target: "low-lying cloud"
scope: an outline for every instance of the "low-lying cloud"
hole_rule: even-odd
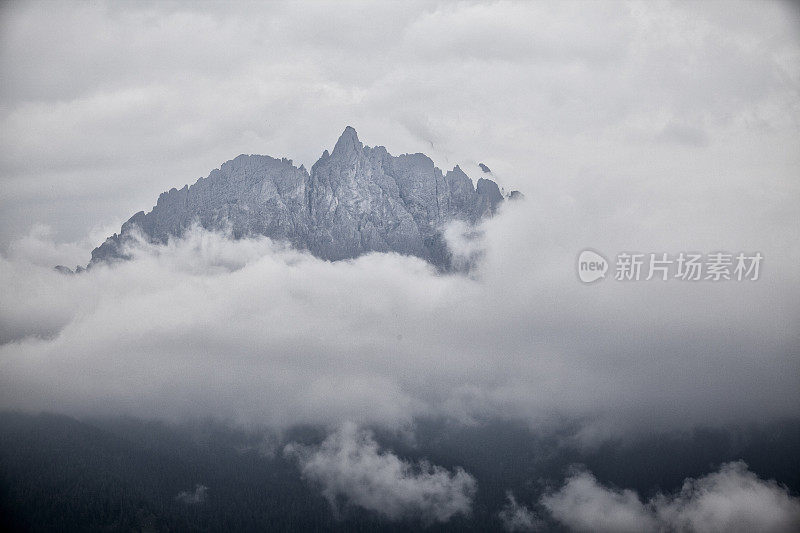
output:
[[[498,515],[502,523],[505,530],[511,532],[518,532],[535,531],[543,529],[547,525],[534,512],[524,505],[519,503],[511,491],[507,492],[507,502]]]
[[[617,282],[610,278],[588,287],[579,282],[574,269],[577,253],[589,242],[608,255],[620,250],[751,249],[752,236],[679,240],[680,235],[613,231],[616,218],[602,223],[607,232],[588,242],[580,208],[517,201],[474,233],[480,248],[478,266],[468,275],[439,275],[423,260],[391,254],[371,254],[351,261],[327,262],[263,238],[234,240],[198,229],[161,247],[143,243],[132,249],[133,260],[71,276],[56,273],[45,260],[46,235],[41,231],[0,261],[0,338],[0,407],[7,409],[47,410],[72,414],[121,414],[168,419],[203,416],[280,427],[304,423],[328,425],[349,422],[399,427],[418,417],[443,417],[466,423],[497,417],[525,420],[542,428],[560,419],[581,420],[582,437],[589,439],[710,424],[757,422],[795,416],[800,406],[797,324],[800,319],[795,250],[760,246],[766,264],[758,282]],[[464,253],[477,253],[472,240]]]
[[[634,491],[613,489],[600,484],[590,472],[578,471],[569,477],[562,488],[541,498],[540,503],[556,521],[572,531],[601,532],[689,531],[694,532],[784,532],[797,531],[800,526],[800,499],[791,496],[786,488],[779,486],[776,482],[759,479],[743,462],[724,463],[718,471],[696,479],[687,479],[679,493],[671,495],[660,494],[643,503]],[[532,512],[512,499],[506,509],[514,509],[508,516],[534,516]],[[522,522],[503,519],[507,529]]]
[[[390,451],[382,451],[369,432],[359,429],[353,424],[347,423],[318,446],[305,446],[293,443],[286,446],[284,454],[297,459],[303,477],[320,486],[322,493],[335,511],[339,512],[338,503],[342,497],[349,503],[377,513],[391,520],[406,518],[419,519],[426,523],[445,522],[457,514],[469,515],[476,488],[476,480],[461,468],[456,468],[453,472],[425,461],[414,463],[400,459]]]

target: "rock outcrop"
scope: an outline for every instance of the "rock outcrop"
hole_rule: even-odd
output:
[[[92,252],[91,266],[100,262],[125,259],[124,244],[136,226],[146,238],[164,244],[170,237],[179,236],[196,222],[204,228],[230,230],[236,238],[252,235],[264,235],[276,240],[283,240],[320,258],[331,260],[353,258],[371,251],[403,253],[420,257],[446,271],[452,264],[442,233],[443,226],[454,219],[471,223],[494,213],[504,198],[495,182],[479,178],[476,188],[471,180],[458,166],[444,174],[422,153],[393,156],[383,147],[363,146],[353,127],[347,127],[330,153],[326,150],[309,172],[302,166],[296,168],[290,160],[257,155],[240,155],[192,185],[162,193],[151,212],[138,212],[123,225],[119,234],[114,234]]]

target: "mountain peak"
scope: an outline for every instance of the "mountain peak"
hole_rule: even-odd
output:
[[[353,127],[347,126],[339,138],[333,150],[332,155],[342,153],[347,153],[351,151],[359,149],[363,146],[359,139],[356,131]]]
[[[115,234],[93,251],[90,265],[129,258],[125,244],[140,236],[155,244],[166,243],[173,237],[179,237],[196,223],[206,229],[230,231],[234,237],[261,235],[289,244],[326,260],[350,259],[371,252],[393,252],[423,258],[442,270],[461,267],[454,263],[441,228],[454,219],[473,224],[485,216],[491,216],[504,198],[493,180],[479,179],[477,189],[459,165],[444,175],[425,154],[393,156],[384,148],[368,148],[361,143],[354,128],[348,126],[342,133],[330,155],[326,150],[308,173],[304,167],[296,168],[289,159],[241,155],[190,186],[178,190],[174,188],[160,196],[152,211],[137,213]]]

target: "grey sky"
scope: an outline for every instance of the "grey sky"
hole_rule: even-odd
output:
[[[174,3],[10,3],[0,9],[0,58],[0,245],[4,248],[39,222],[52,226],[57,241],[81,241],[85,250],[136,211],[150,208],[161,191],[192,182],[242,152],[288,157],[310,166],[348,124],[355,126],[366,145],[384,144],[393,153],[424,151],[442,168],[459,164],[477,179],[477,162],[486,162],[506,188],[519,188],[537,198],[567,196],[596,205],[599,212],[614,209],[633,187],[648,187],[653,195],[638,217],[684,209],[682,216],[700,228],[709,219],[708,201],[724,203],[715,215],[737,222],[739,210],[765,212],[759,223],[797,224],[800,31],[796,5],[777,3],[406,3],[243,3],[238,5]]]
[[[800,12],[796,4],[761,2],[290,3],[6,3],[0,9],[0,407],[74,414],[124,414],[173,420],[199,416],[279,428],[305,423],[329,426],[331,438],[297,456],[306,476],[370,509],[396,504],[394,515],[425,511],[418,494],[434,485],[454,498],[444,499],[446,517],[469,509],[473,486],[468,474],[434,468],[422,476],[355,428],[370,425],[405,429],[417,417],[440,417],[461,423],[508,417],[544,429],[575,421],[580,443],[702,425],[746,424],[795,417],[800,410],[800,47]],[[482,252],[472,276],[438,274],[420,259],[380,253],[331,264],[261,238],[236,240],[198,230],[162,248],[142,242],[129,263],[99,266],[80,276],[61,276],[51,266],[86,264],[90,250],[135,212],[152,208],[160,192],[192,182],[242,152],[287,157],[309,168],[350,124],[366,145],[384,144],[391,153],[424,152],[445,170],[458,164],[477,180],[484,162],[500,185],[527,195],[481,225],[479,240],[464,243],[450,227],[451,247],[458,253]],[[577,282],[575,258],[587,246],[613,257],[617,252],[761,252],[765,259],[758,282],[602,282],[588,287]],[[572,497],[590,496],[622,517],[661,521],[632,494],[620,506],[619,493],[580,475],[550,497],[570,517]],[[747,489],[780,508],[785,492],[753,479],[743,467],[729,467],[696,483]],[[365,473],[382,490],[365,495],[348,475]],[[348,449],[360,450],[360,460],[345,465],[338,459]],[[797,503],[784,506],[796,521]]]
[[[118,392],[106,404],[121,409],[142,383],[101,362],[110,349],[125,355],[141,379],[179,374],[186,357],[196,358],[196,377],[180,392],[157,381],[135,412],[180,414],[183,396],[207,405],[205,382],[216,374],[241,393],[208,409],[217,414],[275,423],[352,419],[392,422],[435,411],[462,418],[500,412],[537,420],[553,409],[571,416],[609,417],[604,427],[636,425],[657,413],[665,426],[740,417],[782,417],[798,407],[798,280],[800,43],[797,8],[787,4],[459,3],[313,4],[8,4],[2,7],[1,231],[5,250],[2,340],[42,336],[3,346],[11,360],[28,361],[10,373],[18,385],[6,389],[8,402],[26,404],[18,387],[46,391],[31,400],[34,405],[73,405],[78,412],[106,393],[79,385],[87,366],[103,370]],[[86,263],[89,250],[135,211],[150,208],[161,191],[193,181],[241,152],[286,156],[310,166],[350,123],[366,144],[385,144],[392,153],[424,151],[445,169],[460,164],[478,178],[478,162],[486,162],[502,186],[524,190],[529,200],[484,225],[484,260],[475,281],[433,278],[414,263],[385,257],[329,269],[311,260],[297,267],[263,243],[215,244],[216,237],[196,236],[200,251],[178,243],[170,260],[153,250],[141,251],[142,264],[67,284],[49,271],[54,263]],[[607,284],[587,289],[574,280],[573,257],[587,245],[611,255],[621,251],[760,251],[766,256],[763,279],[752,285]],[[254,399],[262,385],[219,370],[217,351],[241,355],[244,370],[255,352],[294,358],[270,397],[293,398],[294,409],[273,411]],[[251,298],[250,283],[264,291],[264,307],[250,308],[238,325],[214,321]],[[197,329],[218,334],[200,353],[175,346],[171,338],[191,339]],[[377,372],[367,354],[387,344],[401,362]],[[139,319],[150,298],[168,303],[155,323]],[[277,301],[294,322],[263,331]],[[222,299],[202,305],[188,289],[197,280]],[[348,361],[331,376],[330,361],[315,358],[322,346]],[[40,357],[54,350],[69,355],[64,370]],[[331,400],[325,390],[344,384],[359,392]],[[261,285],[264,269],[286,286]],[[162,337],[158,324],[176,320],[175,330]],[[258,327],[244,345],[235,332]],[[507,364],[487,372],[486,361],[500,358]],[[325,280],[294,286],[296,276]],[[393,295],[394,300],[373,299],[371,290]],[[304,338],[307,328],[316,327],[319,339]],[[424,376],[438,376],[436,388]]]

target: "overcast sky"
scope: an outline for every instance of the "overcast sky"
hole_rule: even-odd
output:
[[[76,414],[127,414],[173,420],[211,415],[223,420],[281,428],[303,423],[327,426],[331,435],[317,447],[284,449],[333,502],[340,495],[392,518],[418,513],[435,522],[469,510],[476,480],[467,472],[414,465],[382,451],[362,426],[404,428],[417,417],[442,417],[462,423],[508,417],[542,430],[576,420],[576,442],[587,444],[649,432],[796,418],[800,408],[800,11],[796,4],[769,2],[281,3],[2,3],[0,11],[0,407]],[[131,249],[135,260],[69,277],[53,271],[54,264],[87,264],[90,251],[137,211],[151,209],[160,192],[193,182],[242,152],[287,157],[309,168],[349,124],[366,145],[385,145],[390,153],[425,152],[445,171],[458,164],[477,180],[483,161],[501,186],[527,195],[481,225],[479,239],[466,243],[449,227],[449,245],[458,254],[483,253],[472,275],[440,275],[420,259],[383,253],[331,264],[260,237],[236,241],[197,229],[161,248],[144,242]],[[742,464],[730,463],[689,485],[693,492],[641,502],[633,493],[605,487],[587,472],[577,472],[538,504],[575,530],[597,521],[575,502],[595,502],[609,530],[689,524],[706,513],[720,491],[756,503],[791,526],[800,520],[800,504],[777,485],[759,481]],[[575,257],[588,246],[612,257],[619,252],[761,252],[765,260],[756,282],[603,282],[585,287],[575,276]],[[533,527],[538,517],[510,496],[503,520]],[[450,495],[433,509],[428,506],[433,487]],[[375,489],[363,492],[365,475]]]
[[[192,182],[242,152],[284,156],[309,167],[348,124],[356,128],[366,145],[384,144],[392,154],[423,151],[444,169],[459,164],[477,179],[477,162],[489,164],[503,187],[521,189],[534,198],[573,198],[594,218],[629,203],[646,188],[648,204],[636,206],[638,217],[674,216],[702,231],[716,231],[715,220],[766,230],[797,225],[800,101],[800,12],[794,3],[471,3],[281,3],[256,4],[4,2],[0,12],[0,250],[38,224],[50,225],[57,241],[82,241],[84,263],[89,249],[136,211],[149,210],[160,192]]]
[[[5,3],[2,8],[2,125],[0,155],[4,294],[0,338],[11,362],[5,397],[10,404],[74,406],[77,412],[98,404],[121,409],[146,381],[132,381],[122,358],[143,378],[158,374],[136,409],[142,414],[180,414],[188,397],[222,416],[279,424],[353,419],[391,423],[434,411],[462,418],[502,412],[536,421],[555,411],[581,417],[592,411],[608,426],[641,426],[657,409],[665,426],[745,417],[754,419],[784,416],[798,409],[800,294],[800,180],[800,20],[796,6],[779,3],[581,3],[397,4],[203,4]],[[241,152],[286,156],[309,167],[349,123],[367,145],[383,144],[393,153],[424,151],[445,169],[459,164],[478,177],[477,162],[487,163],[502,186],[523,190],[528,198],[483,225],[481,265],[472,278],[438,278],[414,260],[387,255],[334,266],[294,255],[262,240],[223,244],[217,235],[194,234],[165,254],[147,245],[135,252],[140,261],[69,282],[53,274],[52,265],[85,263],[92,248],[137,210],[149,210],[160,192],[193,181]],[[620,252],[761,252],[765,258],[760,281],[749,283],[663,283],[580,285],[574,275],[575,256],[587,246],[612,256]],[[240,354],[245,376],[285,359],[292,361],[269,395],[261,397],[262,382],[219,367],[220,358]],[[214,376],[236,396],[211,402],[205,382]],[[397,352],[395,364],[374,369],[375,348]],[[189,357],[197,378],[173,387]],[[106,375],[88,390],[82,380],[88,366]],[[327,391],[348,383],[354,392],[331,401]],[[184,353],[199,327],[204,349]],[[61,353],[64,368],[53,364],[46,353]],[[248,303],[255,289],[263,293],[258,303]],[[487,372],[487,360],[507,362]]]

